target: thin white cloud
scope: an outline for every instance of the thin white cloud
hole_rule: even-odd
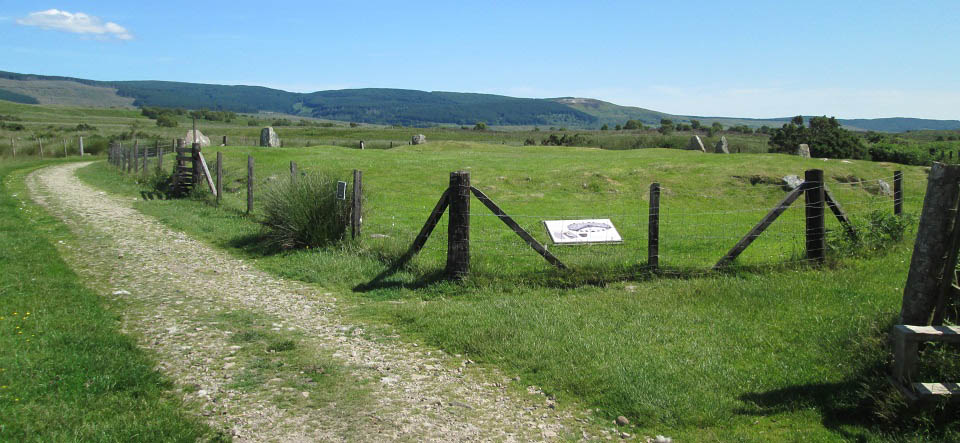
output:
[[[134,37],[126,28],[113,22],[104,22],[98,17],[79,12],[73,13],[56,9],[50,9],[43,11],[33,12],[22,18],[15,20],[18,24],[26,26],[35,26],[44,29],[55,30],[81,34],[89,34],[99,38],[115,38],[121,40],[130,40]]]

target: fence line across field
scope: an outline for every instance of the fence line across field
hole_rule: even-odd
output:
[[[635,269],[652,266],[665,274],[679,269],[707,271],[773,208],[774,204],[758,203],[746,208],[711,208],[716,196],[659,186],[656,211],[651,210],[652,197],[645,192],[598,193],[595,202],[581,200],[577,207],[527,211],[528,203],[514,195],[486,197],[488,201],[477,200],[467,209],[466,216],[471,219],[468,250],[481,266],[509,267],[517,263],[526,263],[515,268],[532,269],[550,265],[539,256],[546,251],[560,262],[575,268],[612,266]],[[803,202],[787,206],[742,252],[743,256],[737,263],[751,266],[820,261],[822,257],[809,257],[809,223],[813,220],[823,221],[823,232],[842,228],[825,203],[820,203],[820,213],[809,215]],[[418,201],[381,195],[371,200],[371,211],[361,220],[351,220],[352,235],[366,247],[397,252],[406,249],[417,235],[444,189],[438,188],[436,197],[421,196]],[[214,194],[218,205],[228,209],[255,214],[258,210],[255,199],[263,187],[313,171],[314,165],[290,165],[289,172],[257,171],[252,156],[246,158],[246,170],[238,169],[240,158],[217,151],[216,167],[205,175],[217,174]],[[892,177],[874,178],[851,183],[831,182],[825,186],[815,185],[821,194],[832,189],[848,218],[862,222],[875,210],[892,211],[896,205],[889,196],[871,194],[862,184],[890,180],[901,190],[902,173]],[[543,223],[547,220],[577,220],[582,219],[610,219],[623,236],[623,243],[567,246],[553,244]],[[109,162],[120,170],[139,174],[163,167],[163,154],[177,142],[115,144],[108,151]],[[431,240],[420,246],[428,262],[439,265],[450,248],[446,230],[436,229]],[[378,186],[379,176],[366,174],[361,186],[375,193],[401,193],[401,189],[386,189]],[[741,189],[745,196],[755,195],[762,201],[769,201],[771,187],[752,185]],[[560,201],[559,194],[546,189],[539,193],[543,201]],[[503,212],[499,215],[483,205],[492,203]],[[439,224],[450,223],[447,215],[440,215]],[[901,209],[903,200],[901,191],[898,202]]]

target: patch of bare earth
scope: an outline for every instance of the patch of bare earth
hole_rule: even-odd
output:
[[[278,279],[164,225],[132,208],[132,199],[112,196],[89,187],[75,177],[75,170],[85,165],[76,163],[43,168],[27,177],[32,196],[52,214],[64,220],[78,236],[75,244],[60,245],[64,256],[95,290],[114,300],[122,313],[124,330],[137,337],[141,346],[155,353],[161,371],[170,376],[190,408],[239,441],[360,441],[383,440],[426,441],[519,441],[608,438],[614,435],[609,429],[599,431],[584,411],[567,408],[555,409],[554,403],[530,387],[531,395],[509,387],[511,381],[498,372],[446,354],[364,332],[362,326],[347,324],[338,316],[336,295],[305,284]],[[342,390],[345,399],[331,398],[316,376],[278,357],[284,353],[251,348],[260,342],[238,339],[238,326],[229,319],[242,315],[262,319],[261,332],[246,335],[293,339],[301,359],[323,356],[344,369],[344,377],[359,388]]]

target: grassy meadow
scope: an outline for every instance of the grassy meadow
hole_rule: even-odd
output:
[[[885,380],[889,349],[885,335],[898,313],[926,180],[925,168],[878,162],[810,159],[767,153],[766,136],[726,134],[736,155],[719,155],[672,149],[686,145],[689,132],[666,136],[644,131],[562,131],[550,128],[476,131],[459,128],[403,128],[324,122],[277,128],[286,148],[249,147],[262,126],[285,116],[259,115],[255,126],[247,126],[248,115],[231,123],[201,121],[201,130],[215,141],[227,134],[232,146],[204,148],[211,169],[218,150],[224,154],[224,196],[219,206],[204,192],[179,200],[157,199],[154,191],[163,173],[122,174],[101,160],[78,171],[83,180],[112,193],[144,197],[134,206],[168,225],[224,249],[271,273],[337,291],[348,316],[402,337],[459,354],[519,377],[518,389],[534,383],[562,402],[592,408],[599,421],[628,416],[632,435],[667,434],[681,441],[882,441],[957,440],[957,410],[942,404],[913,413]],[[264,244],[259,222],[265,190],[290,180],[289,162],[297,162],[299,173],[326,172],[349,182],[352,169],[363,170],[365,207],[363,231],[359,239],[315,250],[277,251]],[[867,239],[884,234],[869,221],[892,212],[892,198],[877,193],[878,179],[891,183],[894,170],[903,170],[907,235],[902,242],[874,242],[858,247],[844,240],[840,225],[828,212],[829,246],[827,264],[817,267],[804,262],[802,197],[724,273],[708,269],[786,194],[779,179],[815,168],[824,170],[827,185]],[[424,250],[403,268],[390,266],[405,252],[456,170],[470,171],[473,186],[481,189],[571,269],[554,270],[474,198],[471,204],[471,276],[459,283],[443,280],[447,217],[442,218]],[[183,117],[178,128],[160,128],[134,110],[17,105],[0,101],[0,115],[18,115],[23,131],[0,130],[0,156],[10,158],[6,139],[44,134],[55,139],[85,134],[120,139],[131,133],[145,139],[182,137],[191,124]],[[619,245],[549,246],[543,220],[610,217],[625,240]],[[646,272],[649,186],[661,183],[660,274]],[[587,147],[524,146],[524,141],[578,133]],[[246,215],[246,156],[255,157],[255,211]],[[930,380],[958,380],[956,365],[931,364],[924,374]],[[427,135],[427,145],[406,145],[416,132]],[[903,134],[906,143],[928,143],[919,134]],[[923,361],[948,361],[952,357],[931,353]],[[73,130],[81,122],[96,129]],[[172,167],[172,156],[165,157],[165,171]]]
[[[884,378],[889,351],[884,336],[898,311],[912,247],[911,227],[905,240],[871,251],[844,249],[836,219],[827,220],[832,247],[827,266],[816,267],[803,263],[802,199],[757,240],[727,273],[705,272],[785,194],[778,177],[814,168],[824,169],[829,187],[866,236],[871,212],[892,213],[892,199],[871,192],[877,178],[890,182],[894,170],[903,170],[907,219],[918,214],[925,185],[924,169],[882,163],[811,159],[772,154],[717,155],[666,149],[617,151],[564,147],[523,147],[474,142],[432,142],[425,145],[363,151],[341,147],[278,148],[226,147],[205,149],[209,162],[219,150],[225,155],[225,194],[219,208],[203,193],[191,199],[138,201],[137,208],[180,230],[228,250],[273,273],[342,291],[349,315],[520,376],[522,384],[536,384],[557,397],[594,408],[601,420],[626,415],[639,435],[661,433],[689,441],[837,440],[841,439],[948,438],[957,434],[952,408],[913,417]],[[351,169],[363,169],[366,211],[360,240],[315,250],[275,251],[261,245],[257,211],[245,216],[245,171],[247,154],[255,157],[255,194],[290,177],[289,161],[298,162],[299,173],[330,172],[349,182]],[[610,217],[626,240],[621,245],[548,246],[572,270],[556,271],[473,199],[471,213],[472,275],[456,284],[442,279],[446,238],[444,216],[423,252],[404,268],[391,271],[390,264],[408,247],[455,170],[470,170],[473,185],[486,193],[539,240],[546,241],[542,219]],[[648,188],[651,182],[662,183],[661,265],[667,270],[662,276],[645,273]],[[131,195],[150,190],[150,177],[119,174],[103,162],[80,170],[81,178],[106,190]],[[932,372],[931,377],[955,378],[955,374]]]

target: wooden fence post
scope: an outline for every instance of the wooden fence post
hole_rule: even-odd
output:
[[[139,141],[140,140],[136,139],[133,147],[131,160],[132,166],[132,171],[136,174],[139,170]]]
[[[222,170],[223,172],[222,163],[222,152],[218,151],[217,153],[216,164],[216,203],[218,207],[222,197],[223,192],[222,181]]]
[[[63,145],[64,149],[64,158],[68,157],[67,143],[65,138],[62,138]]]
[[[353,185],[351,203],[351,234],[353,240],[360,236],[362,227],[362,171],[358,170],[353,170]]]
[[[43,157],[43,152],[42,139],[38,137],[37,140],[39,148],[39,155],[42,160]]]
[[[931,168],[910,266],[905,286],[899,323],[909,325],[926,325],[935,308],[938,295],[938,290],[946,266],[953,266],[946,262],[951,237],[955,228],[955,220],[960,192],[960,165],[951,165],[935,162]]]
[[[15,159],[16,155],[16,147],[15,138],[11,137],[11,144],[13,156]]]
[[[470,224],[470,173],[466,171],[458,171],[450,173],[449,188],[448,245],[447,252],[446,273],[448,277],[455,279],[461,279],[467,276],[469,272],[470,256],[469,238]]]
[[[228,136],[226,135],[224,135],[222,141],[222,146],[227,146],[228,144]]]
[[[805,196],[806,206],[805,210],[806,226],[806,258],[820,263],[824,261],[825,255],[825,213],[824,194],[823,171],[818,169],[805,171]]]
[[[148,148],[146,147],[145,146],[142,152],[142,173],[146,174],[147,173],[148,163]]]
[[[297,165],[294,161],[290,161],[290,167],[289,165],[290,171],[291,183],[295,183],[296,182],[297,170]]]
[[[202,171],[200,161],[200,144],[195,142],[191,146],[192,180],[193,186],[196,187],[200,186]]]
[[[254,188],[254,160],[252,156],[248,155],[247,170],[247,214],[251,214],[253,210],[254,202],[254,194],[253,196]]]
[[[162,171],[163,167],[163,159],[164,155],[163,151],[163,147],[159,145],[159,141],[158,140],[157,153],[157,169]]]
[[[655,270],[659,268],[659,218],[660,196],[660,183],[652,183],[650,187],[649,203],[648,222],[648,268]]]
[[[902,171],[894,171],[894,214],[898,216],[902,216],[902,205],[903,201],[902,186]]]

